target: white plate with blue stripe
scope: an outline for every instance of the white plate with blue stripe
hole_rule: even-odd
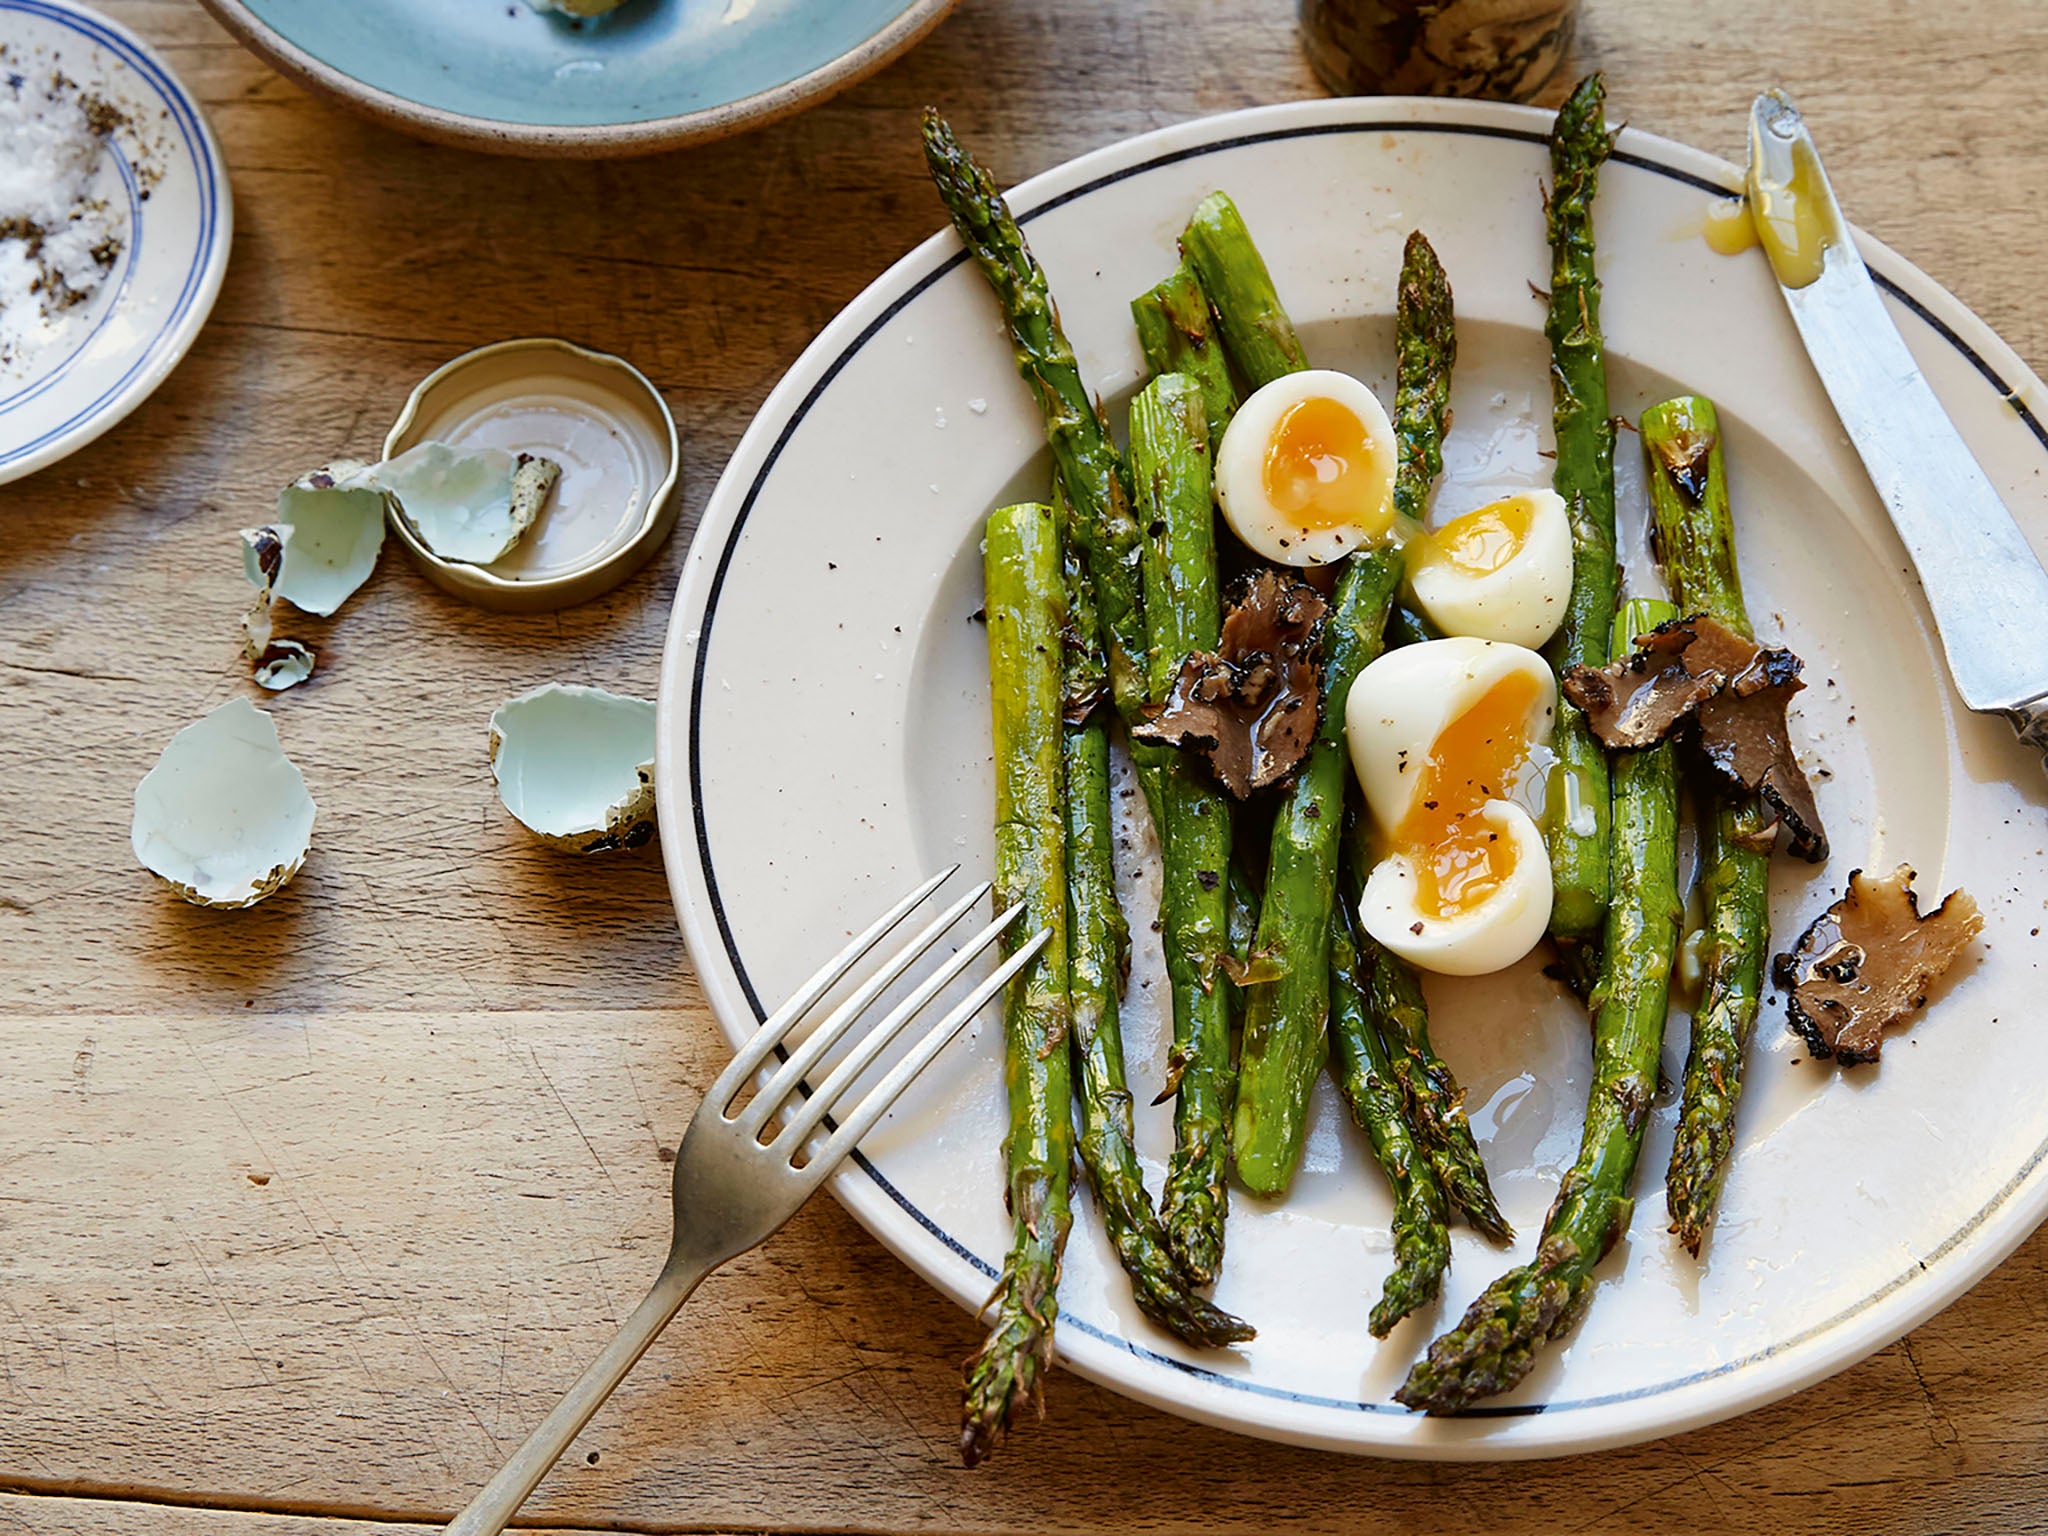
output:
[[[1602,177],[1597,212],[1612,405],[1629,416],[1682,389],[1719,402],[1749,610],[1808,663],[1795,728],[1835,850],[1825,866],[1776,861],[1771,918],[1780,949],[1842,888],[1850,869],[1914,864],[1929,895],[1966,887],[1984,908],[1985,942],[1871,1070],[1808,1061],[1773,992],[1754,1044],[1722,1214],[1701,1262],[1668,1235],[1661,1180],[1674,1136],[1672,1095],[1655,1100],[1627,1235],[1601,1265],[1590,1310],[1513,1391],[1455,1419],[1421,1418],[1391,1399],[1413,1361],[1494,1277],[1528,1257],[1579,1136],[1591,1066],[1585,1014],[1530,960],[1492,977],[1427,977],[1435,1040],[1458,1075],[1515,1245],[1497,1248],[1460,1227],[1442,1302],[1375,1342],[1365,1319],[1391,1264],[1385,1182],[1327,1080],[1317,1087],[1302,1166],[1284,1203],[1233,1192],[1218,1302],[1260,1330],[1242,1350],[1195,1352],[1145,1321],[1084,1197],[1065,1258],[1056,1349],[1070,1369],[1168,1411],[1259,1436],[1380,1456],[1473,1460],[1581,1453],[1685,1430],[1770,1402],[1863,1359],[1957,1298],[2048,1216],[2048,1033],[2036,1026],[2048,949],[2048,782],[2006,725],[1961,708],[1898,539],[1830,408],[1761,254],[1719,255],[1703,239],[1707,210],[1741,183],[1735,166],[1630,129]],[[1043,427],[981,277],[948,230],[907,255],[829,325],[766,401],[705,507],[681,581],[663,674],[657,778],[664,855],[697,975],[723,1031],[736,1042],[858,924],[936,867],[992,868],[990,723],[978,540],[991,507],[1048,493]],[[1176,264],[1175,236],[1203,194],[1224,187],[1236,197],[1313,361],[1354,373],[1389,397],[1394,283],[1408,230],[1428,233],[1456,290],[1459,351],[1435,522],[1550,475],[1542,210],[1549,113],[1495,103],[1360,99],[1290,104],[1179,125],[1102,150],[1024,183],[1010,201],[1049,277],[1083,373],[1118,421],[1144,370],[1127,303]],[[971,1310],[987,1295],[1004,1256],[1002,1024],[993,1009],[878,1125],[830,1187],[863,1224],[933,1286]],[[1866,235],[1860,246],[1920,367],[2040,553],[2048,554],[2048,392],[2007,345],[1929,278]],[[1156,865],[1134,825],[1121,871],[1134,944],[1122,1020],[1139,1143],[1155,1188],[1173,1136],[1164,1088],[1171,1029],[1155,935]],[[1621,438],[1618,507],[1634,590],[1649,587],[1640,444]],[[1666,1032],[1664,1075],[1681,1077],[1689,1025],[1681,1009]],[[917,1410],[937,1429],[957,1408],[937,1400]]]
[[[126,118],[107,137],[90,192],[111,208],[120,250],[88,300],[37,326],[0,366],[0,484],[20,478],[67,456],[117,424],[161,384],[189,348],[211,311],[227,264],[233,222],[229,184],[219,149],[195,100],[158,56],[128,30],[84,7],[57,0],[0,0],[0,93],[46,92],[61,74],[65,91],[109,104]]]

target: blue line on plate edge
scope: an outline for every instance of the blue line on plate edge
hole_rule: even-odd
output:
[[[689,773],[697,847],[714,918],[737,980],[758,1022],[767,1016],[742,959],[718,890],[703,807],[701,763],[701,708],[710,634],[719,597],[742,531],[764,485],[794,431],[844,366],[895,316],[968,258],[964,251],[953,254],[896,299],[843,349],[805,396],[765,456],[735,518],[713,574],[693,667],[689,736]],[[1523,1417],[1595,1408],[1668,1394],[1736,1371],[1799,1346],[1862,1313],[1948,1256],[2048,1160],[2046,1143],[1964,1225],[1926,1256],[1854,1305],[1755,1354],[1665,1383],[1573,1402],[1477,1407],[1458,1418]],[[1169,152],[1101,176],[1016,216],[1020,225],[1093,192],[1146,171],[1227,150],[1294,138],[1370,132],[1435,133],[1502,138],[1544,145],[1547,136],[1533,131],[1479,125],[1370,122],[1315,125],[1250,134]],[[1223,1387],[1313,1407],[1412,1417],[1411,1411],[1389,1401],[1356,1401],[1295,1392],[1237,1378],[1157,1352],[1067,1313],[1059,1324],[1116,1347],[1135,1357]],[[1963,354],[2002,395],[2044,449],[2048,449],[2048,430],[1992,366],[1943,321],[1887,277],[1872,272],[1875,281]],[[992,1280],[998,1272],[919,1209],[858,1149],[851,1158],[881,1191],[950,1250]],[[1722,196],[1732,195],[1724,184],[1634,153],[1616,151],[1616,161]]]
[[[200,229],[193,257],[170,317],[114,385],[64,423],[49,430],[36,439],[0,455],[0,468],[33,452],[94,417],[156,357],[164,337],[176,328],[186,314],[215,239],[219,195],[211,155],[203,153],[203,136],[195,136],[197,107],[189,102],[181,86],[133,43],[101,26],[96,19],[33,0],[0,0],[0,10],[13,10],[41,17],[65,26],[105,46],[151,82],[176,123],[200,182]]]

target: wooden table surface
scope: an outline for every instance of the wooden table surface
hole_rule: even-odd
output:
[[[1008,182],[1120,137],[1204,113],[1313,94],[1284,0],[970,0],[922,46],[873,80],[792,122],[697,151],[631,163],[517,163],[424,145],[362,122],[267,72],[187,0],[111,0],[198,93],[226,150],[237,201],[234,255],[214,318],[172,379],[115,432],[0,496],[0,1531],[251,1536],[388,1536],[444,1521],[528,1429],[641,1291],[667,1239],[667,1157],[722,1053],[678,939],[656,848],[581,862],[542,850],[498,808],[484,761],[484,719],[500,699],[551,677],[652,693],[669,597],[696,513],[753,410],[818,328],[940,219],[916,150],[915,111],[939,102]],[[2048,1242],[2039,1236],[1949,1312],[1859,1367],[1772,1408],[1659,1444],[1556,1463],[1461,1467],[1359,1461],[1265,1445],[1178,1421],[1057,1374],[1047,1421],[1025,1426],[993,1466],[968,1474],[952,1452],[957,1372],[977,1329],[823,1200],[768,1245],[711,1279],[527,1509],[535,1524],[565,1530],[1339,1531],[2009,1531],[2048,1525]],[[613,596],[553,617],[499,619],[443,598],[389,549],[375,581],[334,620],[300,625],[323,659],[313,684],[269,702],[322,807],[313,859],[286,895],[241,915],[185,907],[132,863],[129,792],[173,730],[249,684],[234,624],[246,596],[234,539],[292,474],[337,454],[371,455],[413,380],[468,346],[532,332],[560,334],[630,357],[667,393],[685,439],[684,526],[661,560]],[[1607,69],[1615,108],[1636,125],[1735,156],[1752,91],[1780,80],[1822,125],[1839,191],[1861,221],[1951,287],[2035,364],[2048,361],[2040,256],[2048,224],[2048,6],[2012,0],[1589,0],[1578,63]]]

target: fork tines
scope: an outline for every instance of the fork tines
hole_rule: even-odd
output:
[[[772,1121],[781,1120],[781,1129],[766,1146],[780,1158],[791,1160],[882,1052],[1008,930],[1024,908],[1021,902],[1008,907],[965,943],[863,1036],[806,1098],[800,1093],[807,1077],[889,989],[991,890],[991,881],[979,882],[891,955],[790,1052],[756,1094],[736,1111],[733,1103],[808,1014],[863,959],[958,870],[957,865],[929,878],[849,943],[808,980],[748,1040],[714,1084],[705,1104],[757,1141]],[[928,1031],[895,1067],[847,1112],[828,1141],[803,1166],[822,1173],[843,1158],[930,1062],[1043,947],[1051,933],[1043,929],[1022,944]]]

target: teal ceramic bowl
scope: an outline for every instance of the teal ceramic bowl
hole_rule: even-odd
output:
[[[245,44],[284,74],[409,133],[487,151],[536,156],[611,156],[650,152],[731,134],[795,112],[882,67],[933,28],[957,0],[631,0],[608,16],[584,20],[537,12],[522,0],[203,0],[209,10]]]

